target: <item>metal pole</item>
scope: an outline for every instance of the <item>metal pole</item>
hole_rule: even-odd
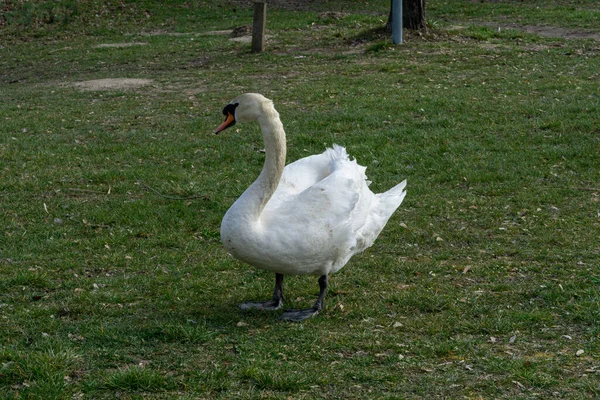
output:
[[[257,53],[264,51],[264,40],[266,20],[266,9],[267,7],[266,0],[256,0],[254,3],[254,14],[252,36],[252,52]]]
[[[392,0],[392,40],[394,44],[402,44],[402,0]]]

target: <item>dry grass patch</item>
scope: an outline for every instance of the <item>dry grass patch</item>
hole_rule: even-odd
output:
[[[100,79],[76,82],[74,86],[82,90],[92,91],[111,90],[125,90],[134,89],[151,84],[153,81],[150,79],[126,78],[108,78],[106,79]]]

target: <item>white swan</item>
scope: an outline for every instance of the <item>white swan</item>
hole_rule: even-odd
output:
[[[240,305],[242,309],[256,308],[270,310],[280,309],[284,301],[282,285],[284,275],[310,274],[319,276],[320,294],[312,308],[301,310],[288,310],[280,317],[285,320],[300,321],[315,315],[322,309],[329,275],[341,269],[352,256],[371,246],[393,213],[404,199],[406,180],[382,194],[375,194],[369,189],[364,167],[358,165],[355,160],[350,160],[344,148],[336,145],[321,154],[307,157],[285,166],[286,154],[286,141],[284,129],[272,101],[259,94],[247,93],[236,98],[224,108],[225,121],[215,130],[216,134],[238,122],[258,121],[262,131],[265,148],[265,161],[262,171],[256,180],[227,211],[221,224],[221,239],[226,249],[236,258],[256,267],[277,273],[273,298],[265,302],[247,302]]]

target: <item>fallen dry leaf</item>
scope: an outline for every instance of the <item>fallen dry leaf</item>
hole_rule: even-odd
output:
[[[512,382],[518,386],[519,388],[523,389],[526,387],[523,384],[517,381],[513,380]]]

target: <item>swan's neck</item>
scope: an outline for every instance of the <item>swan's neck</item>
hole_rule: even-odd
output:
[[[286,139],[284,130],[277,111],[276,111],[271,102],[263,104],[263,111],[258,121],[262,131],[265,149],[265,160],[263,168],[259,176],[256,180],[247,190],[242,197],[244,198],[244,211],[248,217],[255,220],[259,219],[262,212],[275,191],[278,185],[284,170],[286,157]]]

